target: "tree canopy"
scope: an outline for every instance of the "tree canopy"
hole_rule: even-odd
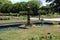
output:
[[[46,0],[46,2],[50,2],[53,1],[50,5],[53,9],[55,12],[60,12],[59,9],[60,11],[60,0]]]
[[[39,4],[35,1],[22,2],[18,2],[13,4],[10,2],[7,3],[7,1],[3,1],[0,5],[0,12],[3,13],[11,13],[9,12],[15,13],[19,13],[21,11],[27,11],[28,4],[30,6],[30,10],[34,13],[33,14],[37,15],[35,14],[38,14]],[[3,3],[4,2],[6,3]]]
[[[8,3],[12,3],[11,2],[10,0],[0,0],[0,4]]]

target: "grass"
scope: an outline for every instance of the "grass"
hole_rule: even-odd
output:
[[[10,16],[10,20],[0,20],[0,23],[4,23],[11,22],[20,22],[25,21],[23,22],[27,21],[27,16],[22,16],[18,17]],[[60,18],[60,15],[41,15],[40,18]],[[31,18],[39,18],[39,16],[31,16]]]
[[[58,26],[55,26],[51,27],[33,27],[29,29],[22,29],[13,31],[1,32],[0,33],[0,38],[4,40],[28,40],[33,37],[38,38],[40,38],[38,37],[42,34],[47,35],[48,31],[49,32],[57,36],[59,40],[60,38],[60,27]]]
[[[60,18],[60,15],[40,15],[40,18]],[[39,14],[38,16],[30,16],[34,18],[39,18]]]
[[[0,20],[0,23],[4,23],[13,22],[17,22],[26,21],[27,17],[25,16],[15,17],[11,16],[10,19],[11,20]]]
[[[41,15],[41,18],[60,18],[60,15]]]

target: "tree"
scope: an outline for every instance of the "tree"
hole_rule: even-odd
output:
[[[39,5],[34,1],[29,1],[28,4],[29,4],[32,11],[33,11],[34,15],[38,15],[38,13]]]
[[[41,2],[40,4],[40,0],[31,0],[31,1],[36,3],[36,4],[40,6]]]
[[[29,3],[25,2],[21,2],[20,5],[20,11],[27,11],[27,4]]]
[[[0,0],[0,12],[4,12],[2,13],[7,12],[11,9],[8,7],[12,6],[8,4],[12,4],[10,0]]]
[[[0,0],[1,5],[3,3],[10,3],[12,1],[8,0]]]
[[[53,1],[50,5],[51,9],[52,7],[53,12],[59,12],[60,8],[60,0],[46,0],[46,2],[50,2]]]
[[[13,4],[12,7],[11,12],[14,13],[19,13],[19,3],[15,3],[17,4]]]
[[[2,13],[9,13],[10,12],[15,13],[19,13],[21,11],[27,11],[27,6],[30,5],[31,12],[32,10],[34,12],[32,12],[34,15],[38,15],[38,12],[39,6],[36,1],[30,1],[28,2],[18,2],[14,4],[13,4],[10,2],[6,3],[8,2],[4,3],[1,3],[0,5],[0,9]]]
[[[3,4],[1,7],[1,12],[4,13],[8,13],[8,9],[9,5],[7,4]]]
[[[51,14],[51,8],[48,6],[43,6],[39,9],[41,10],[45,10],[46,15],[47,14]]]
[[[14,13],[15,11],[15,13],[19,13],[21,11],[26,11],[27,9],[27,2],[20,2],[13,4],[12,9],[11,11]]]

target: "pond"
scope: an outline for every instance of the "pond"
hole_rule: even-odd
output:
[[[0,26],[0,32],[10,31],[14,30],[18,30],[23,29],[25,28],[19,28],[19,26],[14,26],[10,27],[3,27],[1,28]],[[34,24],[35,26],[40,27],[51,27],[53,25],[47,24],[42,24],[44,25],[38,24]]]
[[[41,27],[51,27],[53,25],[51,24],[35,24],[36,26]]]
[[[4,28],[0,28],[0,32],[2,32],[14,30],[19,30],[21,28],[15,27],[2,27]]]

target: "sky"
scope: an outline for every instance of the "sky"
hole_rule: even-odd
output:
[[[13,4],[14,3],[19,2],[24,2],[22,1],[26,2],[29,0],[11,0]]]
[[[41,6],[46,6],[46,0],[40,0],[42,4]]]
[[[13,4],[14,3],[19,2],[24,2],[22,1],[26,2],[29,0],[11,0]],[[46,2],[45,1],[47,0],[40,0],[42,3],[41,7],[42,6],[46,6]]]

